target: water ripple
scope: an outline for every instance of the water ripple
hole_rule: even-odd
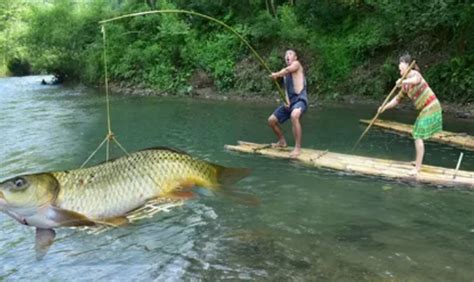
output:
[[[230,280],[365,281],[396,280],[471,281],[474,273],[471,262],[474,253],[473,218],[472,205],[474,193],[463,190],[441,189],[310,168],[290,162],[228,152],[223,149],[223,144],[234,144],[238,139],[266,143],[275,139],[266,124],[266,118],[274,110],[274,106],[239,104],[232,102],[203,101],[180,98],[111,96],[112,128],[118,139],[129,151],[158,146],[168,146],[186,151],[194,156],[227,166],[252,168],[252,175],[231,187],[259,199],[258,205],[227,198],[224,193],[201,192],[197,198],[169,212],[97,235],[66,228],[57,228],[57,238],[44,260],[37,262],[34,258],[34,229],[20,225],[5,215],[0,213],[0,280],[20,280],[51,281],[72,279],[76,281],[105,280]],[[106,130],[104,96],[96,90],[80,86],[40,86],[42,76],[21,78],[0,78],[0,132],[0,179],[31,172],[64,170],[78,167],[105,137]],[[304,147],[348,153],[364,128],[356,121],[374,109],[361,106],[329,105],[310,109],[304,118]],[[373,129],[358,149],[357,154],[401,160],[411,160],[414,154],[413,141],[408,138]],[[426,143],[426,163],[454,167],[461,150],[438,144]],[[447,126],[474,133],[474,123],[448,121]],[[474,169],[474,157],[466,153],[462,168]],[[285,124],[283,129],[291,145],[291,125]],[[92,162],[103,161],[105,153],[101,151]],[[415,117],[392,115],[393,119],[407,119]],[[111,154],[119,156],[121,151],[114,147]]]

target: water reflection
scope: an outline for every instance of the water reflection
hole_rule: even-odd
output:
[[[62,280],[72,277],[76,280],[108,279],[115,280],[221,280],[225,279],[284,280],[401,280],[470,281],[474,275],[472,260],[474,256],[474,193],[460,189],[441,189],[308,168],[295,163],[223,151],[223,145],[243,140],[266,143],[274,138],[266,123],[266,119],[275,105],[267,105],[174,98],[111,96],[112,128],[119,141],[130,151],[157,146],[168,146],[187,151],[194,156],[227,166],[252,167],[252,175],[233,187],[261,199],[261,205],[251,206],[232,201],[218,194],[206,193],[180,207],[146,220],[98,235],[90,235],[80,231],[63,228],[58,230],[58,239],[42,262],[35,262],[33,248],[34,230],[20,225],[0,213],[0,280]],[[30,171],[62,170],[79,166],[104,138],[106,131],[104,96],[95,90],[82,87],[40,86],[41,77],[0,78],[0,130],[2,134],[0,150],[0,178]],[[370,117],[374,110],[371,106],[326,105],[310,109],[303,119],[303,145],[307,147],[348,153],[364,128],[357,120]],[[410,161],[414,154],[413,142],[408,138],[372,129],[356,152],[362,155]],[[454,167],[460,150],[439,144],[428,143],[426,163]],[[446,118],[445,129],[460,128],[474,135],[474,124],[468,121],[456,121]],[[466,152],[461,169],[474,170],[474,156]],[[393,111],[386,117],[409,122],[409,115]],[[289,123],[283,127],[291,145],[291,129]],[[105,154],[103,150],[91,163],[103,161]],[[119,155],[121,151],[114,148],[113,155]]]

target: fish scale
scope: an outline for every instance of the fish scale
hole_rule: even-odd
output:
[[[236,181],[248,175],[249,170],[241,169],[227,168],[194,158],[187,154],[164,148],[157,148],[140,151],[96,166],[67,171],[40,173],[15,177],[0,183],[0,211],[4,212],[22,224],[36,227],[36,243],[35,248],[37,259],[41,259],[46,253],[53,241],[56,233],[53,228],[60,227],[105,225],[116,226],[129,222],[128,216],[135,212],[139,213],[133,218],[142,218],[148,214],[156,214],[156,208],[150,208],[149,203],[164,203],[176,201],[178,196],[183,197],[190,194],[178,193],[180,188],[187,188],[193,186],[199,186],[212,189],[231,182]]]
[[[180,183],[189,179],[204,186],[215,187],[217,183],[217,170],[210,164],[193,158],[189,155],[172,151],[160,150],[147,150],[93,167],[66,172],[52,173],[58,179],[61,189],[56,205],[62,208],[76,211],[94,218],[114,217],[141,206],[146,201],[161,194],[170,192]]]

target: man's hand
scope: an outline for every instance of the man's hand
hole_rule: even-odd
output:
[[[272,73],[269,77],[275,80],[276,79],[279,77],[278,74],[279,73]]]

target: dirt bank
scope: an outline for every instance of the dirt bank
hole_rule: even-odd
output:
[[[264,95],[261,93],[245,93],[238,91],[219,92],[213,86],[207,86],[200,88],[193,88],[188,93],[178,94],[185,97],[190,97],[198,99],[207,99],[225,101],[245,101],[251,103],[255,102],[275,105],[279,104],[279,96],[276,91],[270,95]],[[319,107],[327,104],[340,103],[373,105],[375,109],[381,104],[384,98],[380,97],[380,101],[372,98],[350,95],[339,96],[336,100],[319,96],[320,97],[310,97],[310,107]],[[176,95],[167,92],[159,91],[141,86],[132,86],[114,83],[110,83],[110,91],[115,94],[138,96],[171,96]],[[460,119],[474,119],[474,104],[459,105],[459,104],[448,103],[441,101],[443,109],[443,113]],[[406,110],[413,110],[413,106],[407,101],[398,106],[399,109]]]

